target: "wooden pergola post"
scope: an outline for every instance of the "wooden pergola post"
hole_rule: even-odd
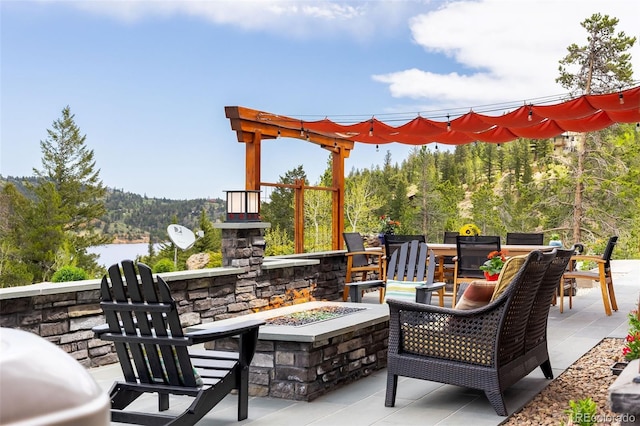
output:
[[[260,190],[261,172],[261,147],[262,135],[260,131],[254,133],[251,141],[245,144],[246,150],[245,156],[246,160],[245,165],[245,190]]]
[[[261,153],[262,139],[276,139],[280,137],[299,139],[316,144],[332,153],[332,188],[308,187],[306,189],[320,189],[332,191],[332,249],[337,250],[342,249],[343,245],[342,234],[344,230],[344,160],[349,157],[350,152],[354,147],[354,142],[346,138],[302,128],[300,120],[261,111],[235,106],[226,106],[225,111],[226,117],[230,120],[231,128],[236,132],[238,142],[245,143],[245,190],[259,190],[264,185],[274,185],[261,181]],[[304,182],[295,181],[294,189],[295,198],[294,213],[294,224],[295,228],[294,243],[296,253],[304,253]]]
[[[343,246],[342,232],[344,231],[344,196],[345,192],[344,185],[344,156],[342,148],[332,153],[332,186],[338,190],[332,192],[332,250],[340,250]]]

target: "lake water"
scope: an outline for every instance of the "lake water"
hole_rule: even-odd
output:
[[[148,243],[130,243],[126,244],[106,244],[108,245],[89,247],[87,250],[88,253],[94,253],[99,255],[97,263],[103,266],[108,267],[123,260],[135,260],[137,256],[144,256],[148,255]],[[155,244],[154,247],[156,252],[162,244]]]

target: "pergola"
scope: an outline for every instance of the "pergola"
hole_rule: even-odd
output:
[[[380,145],[394,142],[418,146],[431,143],[457,145],[475,142],[504,143],[521,138],[530,139],[548,139],[570,132],[584,133],[604,129],[616,123],[640,123],[640,85],[626,89],[604,94],[584,95],[563,102],[525,104],[501,115],[488,115],[472,111],[455,117],[447,116],[445,120],[431,120],[420,115],[398,126],[392,126],[373,117],[364,121],[351,124],[340,124],[327,118],[315,122],[237,106],[225,106],[225,113],[237,135],[238,141],[246,144],[245,179],[245,190],[260,190],[261,186],[281,186],[293,188],[295,192],[294,214],[295,218],[295,252],[304,252],[304,189],[328,190],[332,192],[332,249],[337,250],[342,248],[342,234],[344,227],[344,159],[348,158],[356,142]],[[332,187],[309,187],[299,180],[291,185],[261,182],[261,142],[266,139],[275,139],[280,137],[299,139],[313,143],[332,153]]]

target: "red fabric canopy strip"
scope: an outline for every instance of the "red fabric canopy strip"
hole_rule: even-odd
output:
[[[523,128],[516,128],[512,129],[513,133],[517,136],[522,138],[533,139],[546,139],[554,137],[559,135],[565,132],[565,130],[558,126],[556,122],[552,120],[548,120],[535,126]]]
[[[619,111],[631,109],[635,106],[640,110],[640,86],[620,92],[598,95],[590,95],[586,96],[587,101],[596,109],[604,110],[608,112],[613,111]],[[620,96],[622,93],[622,104]]]
[[[554,137],[567,131],[578,132],[587,132],[600,130],[617,123],[625,123],[640,122],[640,86],[623,91],[605,94],[584,96],[554,105],[525,105],[501,116],[492,116],[470,112],[445,122],[418,117],[398,127],[394,127],[374,118],[350,125],[340,125],[328,119],[310,122],[300,122],[301,129],[309,130],[351,139],[353,141],[372,144],[383,144],[393,142],[415,145],[438,143],[458,145],[477,141],[493,143],[504,143],[518,138],[543,139]]]

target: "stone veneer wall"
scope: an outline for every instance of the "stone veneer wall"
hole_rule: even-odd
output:
[[[328,339],[315,342],[297,342],[289,341],[259,340],[254,358],[250,366],[249,385],[249,395],[254,396],[266,396],[294,400],[310,401],[332,390],[357,380],[387,366],[387,352],[389,328],[389,320],[380,323],[363,327]],[[237,350],[237,339],[227,339],[205,344],[205,348],[221,350]]]
[[[340,298],[346,270],[344,250],[265,259],[258,273],[252,267],[228,267],[160,274],[167,282],[178,305],[183,327],[243,315],[274,306],[290,305],[292,296],[305,290],[316,300],[336,300]],[[37,334],[59,346],[87,368],[117,362],[117,357],[111,344],[94,338],[91,328],[105,322],[99,304],[99,279],[74,283],[43,283],[29,286],[0,289],[0,326],[25,330]],[[256,253],[244,247],[234,247],[235,250],[251,257]]]

